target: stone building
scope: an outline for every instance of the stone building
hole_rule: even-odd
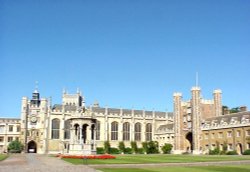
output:
[[[186,152],[197,154],[208,153],[209,149],[213,150],[218,146],[222,151],[222,145],[225,143],[229,150],[237,150],[238,154],[240,154],[245,150],[250,148],[250,114],[244,106],[240,108],[240,112],[229,114],[222,111],[222,90],[214,90],[213,95],[213,99],[209,100],[203,99],[201,95],[201,89],[198,87],[193,87],[191,90],[191,99],[186,101],[182,100],[182,93],[174,93],[173,97],[174,101],[174,133],[175,137],[174,144],[174,153],[179,154]]]
[[[88,107],[85,104],[85,99],[79,90],[76,94],[68,94],[65,90],[62,95],[62,103],[58,104],[52,105],[50,99],[40,98],[40,94],[36,88],[32,94],[32,99],[23,96],[21,106],[21,119],[10,119],[4,118],[0,119],[0,151],[3,152],[7,150],[7,146],[10,141],[14,139],[19,139],[25,146],[25,152],[43,153],[96,154],[96,147],[103,147],[104,141],[109,141],[112,147],[118,147],[119,141],[124,141],[126,147],[130,147],[130,142],[135,140],[139,148],[144,141],[157,141],[161,148],[165,143],[169,143],[173,145],[173,153],[179,154],[186,152],[197,154],[207,153],[209,149],[214,149],[218,144],[221,148],[223,144],[227,144],[229,150],[237,150],[239,154],[245,150],[250,148],[250,113],[243,106],[240,113],[226,114],[222,110],[222,94],[221,90],[214,90],[212,100],[203,99],[201,95],[201,90],[198,86],[191,89],[191,99],[186,101],[182,100],[182,93],[173,93],[173,112],[165,112],[129,109],[101,107],[97,102]]]

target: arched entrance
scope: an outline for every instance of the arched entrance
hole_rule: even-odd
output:
[[[27,149],[28,153],[37,153],[37,145],[36,144],[33,140],[29,142],[28,145],[28,151]]]
[[[84,124],[82,127],[82,135],[83,143],[86,143],[87,137],[87,130],[88,124]]]
[[[236,147],[236,150],[239,155],[242,155],[242,144],[240,143],[238,143]]]
[[[187,132],[186,139],[188,142],[186,146],[186,152],[187,152],[191,153],[193,149],[193,145],[192,142],[193,144],[192,134],[190,131],[188,134]]]

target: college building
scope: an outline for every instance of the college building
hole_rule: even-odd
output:
[[[165,143],[169,143],[173,145],[173,153],[180,154],[186,152],[196,154],[204,154],[218,146],[222,149],[223,145],[227,144],[228,150],[235,150],[240,154],[245,150],[250,148],[250,113],[244,105],[240,108],[239,112],[230,114],[227,110],[222,108],[222,94],[221,90],[214,90],[212,100],[206,100],[201,97],[201,90],[198,86],[191,89],[191,98],[188,100],[182,100],[182,93],[173,93],[173,112],[166,112],[102,107],[96,102],[89,107],[85,106],[85,99],[79,90],[74,94],[70,94],[64,91],[62,95],[62,103],[52,105],[50,99],[44,98],[40,98],[40,94],[36,88],[32,94],[32,98],[23,97],[21,103],[21,119],[5,118],[0,118],[0,152],[7,152],[7,146],[13,140],[20,140],[25,146],[25,152],[45,154],[50,153],[75,154],[96,154],[96,147],[103,147],[105,141],[109,141],[112,147],[118,147],[119,142],[123,141],[126,147],[130,147],[130,142],[135,141],[138,147],[141,147],[141,143],[147,141],[157,141],[161,148]]]

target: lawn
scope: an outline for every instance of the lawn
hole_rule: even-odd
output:
[[[152,155],[115,155],[117,159],[108,159],[104,160],[96,159],[91,159],[87,160],[87,164],[135,164],[156,163],[169,163],[188,162],[206,162],[227,161],[248,160],[250,160],[250,156],[246,156],[220,155],[199,155],[201,156],[195,155],[171,155],[156,154]],[[81,159],[73,159],[63,158],[63,160],[75,164],[85,164],[86,162]]]
[[[0,154],[0,161],[1,161],[7,158],[9,156],[5,154]]]
[[[249,172],[250,170],[250,165],[239,165],[237,166],[201,166],[183,167],[169,167],[151,168],[111,168],[107,168],[97,169],[105,172],[145,172]]]

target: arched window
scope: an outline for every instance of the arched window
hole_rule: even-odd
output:
[[[150,123],[146,124],[146,141],[152,141],[152,125],[153,124]]]
[[[100,140],[100,121],[96,121],[96,140]]]
[[[115,122],[115,121],[111,123],[111,140],[118,140],[118,122]]]
[[[130,123],[126,122],[123,124],[123,140],[127,141],[130,140]]]
[[[54,139],[59,139],[60,135],[59,132],[60,134],[60,120],[58,119],[53,119],[52,122],[52,127],[51,138]]]
[[[70,120],[66,120],[64,126],[65,124],[64,129],[64,139],[70,139],[70,130],[71,124]]]
[[[135,135],[134,138],[135,136],[135,141],[141,141],[141,125],[138,121],[138,123],[136,123],[134,129],[135,127]]]

